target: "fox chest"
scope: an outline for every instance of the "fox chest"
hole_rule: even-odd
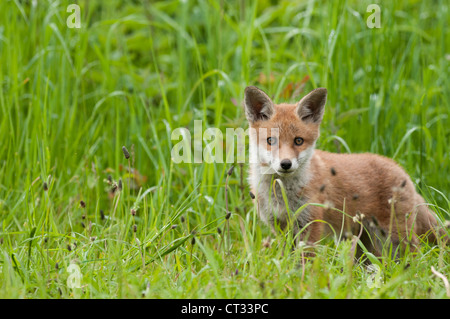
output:
[[[261,182],[258,188],[258,209],[260,217],[263,221],[269,224],[274,224],[275,220],[283,228],[285,227],[290,219],[295,218],[302,224],[306,224],[307,220],[307,210],[305,209],[300,212],[296,211],[307,202],[307,198],[303,195],[303,191],[301,185],[296,179],[272,181],[267,179]],[[283,187],[285,196],[283,196],[282,186]]]

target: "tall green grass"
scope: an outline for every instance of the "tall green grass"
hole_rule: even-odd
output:
[[[39,1],[0,1],[0,297],[25,298],[218,297],[293,298],[446,298],[444,282],[431,274],[431,265],[446,276],[449,272],[448,248],[426,247],[397,261],[388,258],[379,264],[383,283],[379,288],[367,288],[372,273],[350,258],[351,241],[318,245],[316,258],[302,265],[302,249],[285,252],[283,235],[269,239],[271,233],[259,221],[247,191],[246,166],[236,165],[228,183],[228,203],[232,216],[226,220],[225,183],[229,163],[174,164],[171,160],[171,130],[185,126],[193,132],[193,120],[202,120],[204,128],[247,127],[242,105],[243,89],[248,85],[257,85],[279,102],[297,100],[314,87],[327,87],[329,94],[318,148],[336,152],[374,152],[395,158],[411,175],[418,188],[442,220],[449,217],[450,205],[449,55],[448,2],[382,1],[381,6],[381,29],[369,29],[366,25],[368,1],[118,1],[77,1],[81,8],[81,29],[69,29],[66,24],[68,1]],[[69,263],[79,263],[83,276],[81,290],[67,288]],[[124,144],[132,155],[128,161],[121,152]],[[122,190],[111,191],[122,180]],[[305,84],[299,95],[294,88]]]

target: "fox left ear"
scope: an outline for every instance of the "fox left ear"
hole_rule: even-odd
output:
[[[320,123],[322,120],[324,112],[324,107],[326,102],[327,96],[327,88],[317,88],[302,98],[298,104],[296,111],[301,120],[305,122]]]

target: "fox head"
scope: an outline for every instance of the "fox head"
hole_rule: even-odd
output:
[[[323,117],[327,94],[327,90],[323,88],[317,88],[305,96],[297,104],[274,104],[266,93],[254,86],[250,86],[245,89],[244,103],[246,116],[254,135],[250,142],[250,156],[257,156],[256,162],[262,167],[268,168],[263,172],[283,176],[289,176],[309,163],[314,151],[316,141],[319,136],[319,127]]]

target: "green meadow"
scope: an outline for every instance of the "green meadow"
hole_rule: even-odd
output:
[[[448,1],[264,1],[198,0],[194,1],[4,0],[0,2],[0,298],[445,298],[449,298],[450,247],[425,244],[395,260],[388,254],[378,259],[367,253],[362,256],[373,263],[369,266],[352,258],[357,239],[322,241],[315,246],[316,256],[305,261],[303,247],[290,251],[291,232],[274,234],[260,221],[248,191],[247,163],[174,163],[170,152],[180,139],[172,140],[172,131],[183,126],[193,134],[194,120],[201,120],[204,129],[248,128],[242,104],[244,87],[254,84],[268,93],[277,102],[294,102],[316,87],[326,87],[329,93],[317,148],[340,153],[374,152],[395,159],[407,172],[442,223],[450,218],[450,46]],[[372,18],[366,8],[374,2],[380,7],[380,28],[367,27]],[[80,28],[72,27],[78,16],[68,5],[78,3]]]

